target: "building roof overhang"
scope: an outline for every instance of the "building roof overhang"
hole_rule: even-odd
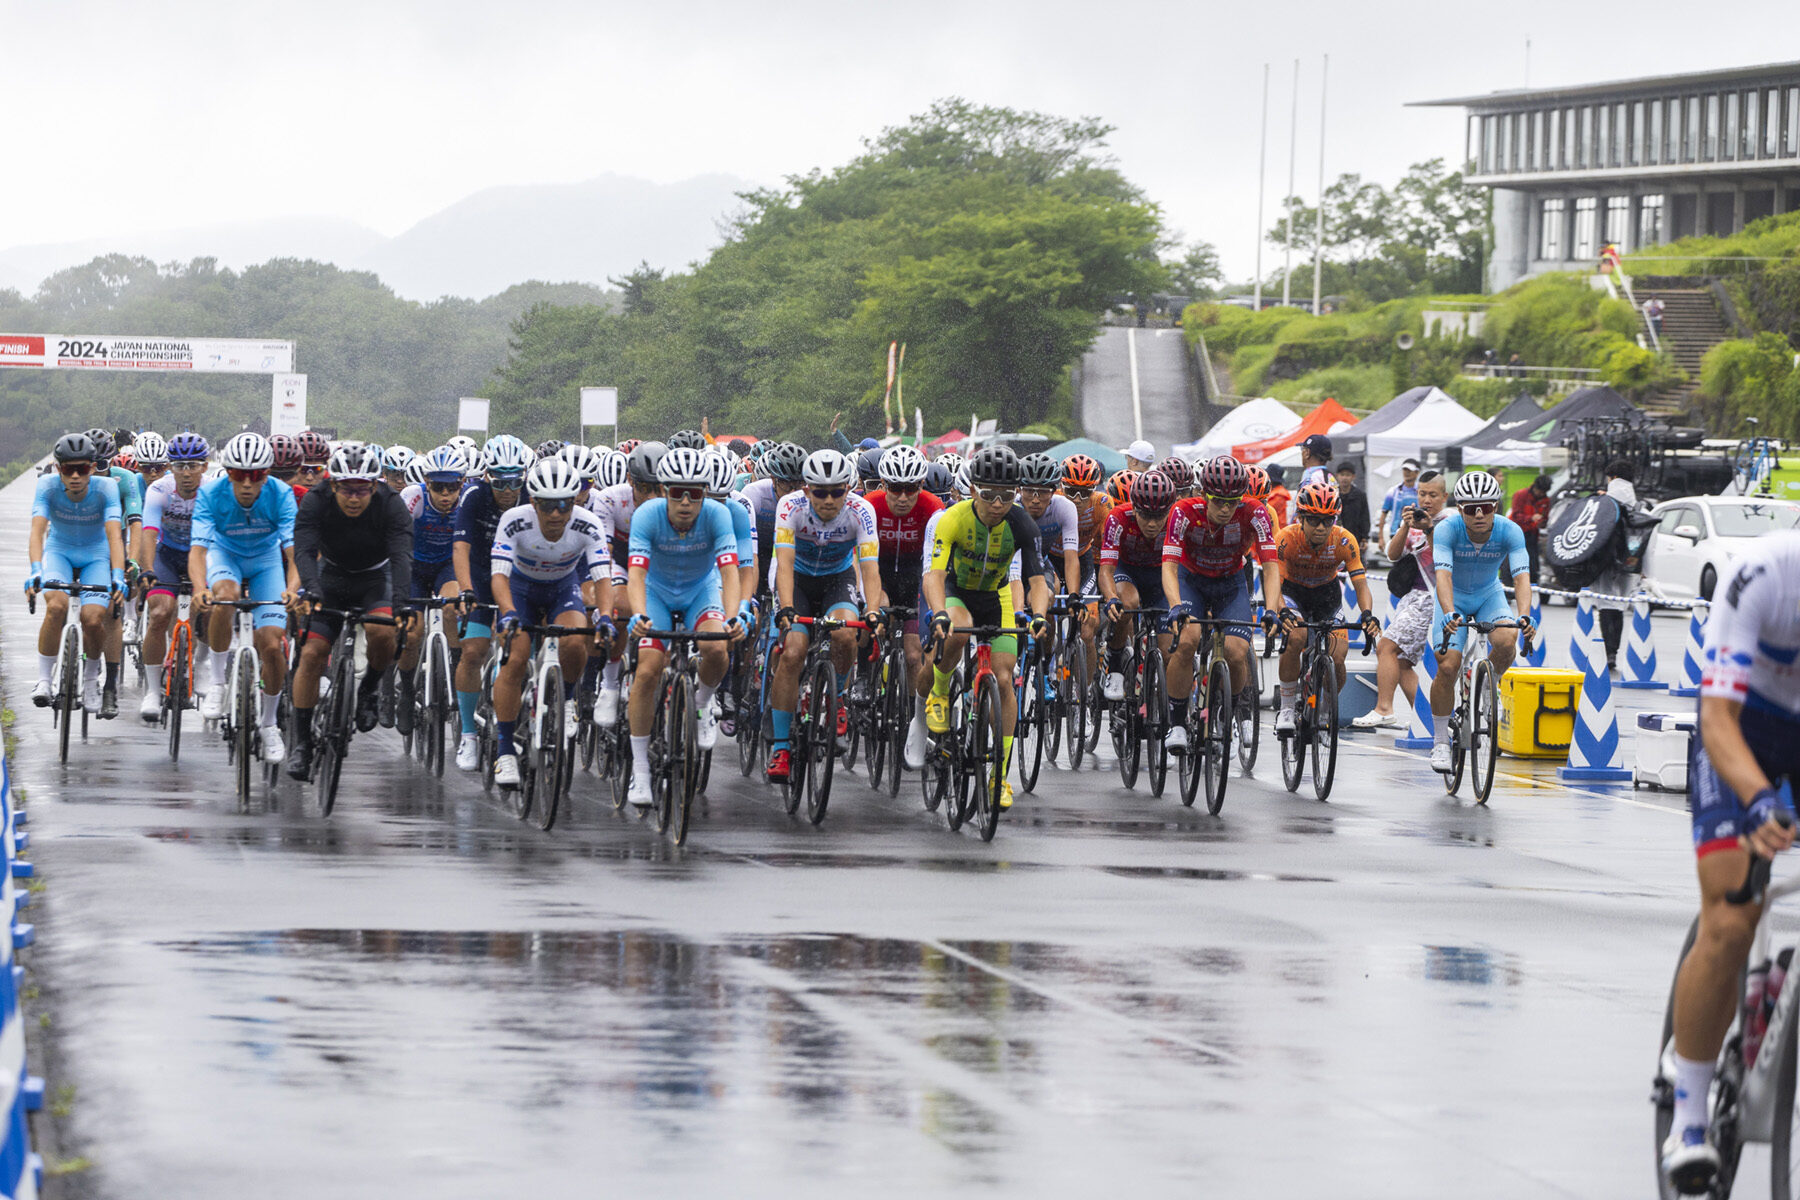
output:
[[[1800,84],[1800,61],[1720,69],[1711,71],[1640,77],[1624,80],[1547,88],[1500,90],[1480,95],[1410,102],[1407,107],[1464,107],[1479,111],[1496,111],[1536,106],[1551,102],[1640,94],[1662,94],[1781,79]]]

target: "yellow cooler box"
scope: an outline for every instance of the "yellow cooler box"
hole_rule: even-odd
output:
[[[1499,748],[1504,752],[1518,757],[1566,758],[1571,746],[1583,680],[1582,673],[1574,670],[1515,666],[1507,671],[1500,684]]]

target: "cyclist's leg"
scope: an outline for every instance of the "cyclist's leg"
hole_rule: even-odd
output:
[[[1516,626],[1504,626],[1493,630],[1489,636],[1490,649],[1488,656],[1497,676],[1504,673],[1515,661],[1518,642],[1518,630]],[[1496,585],[1482,601],[1479,611],[1479,619],[1485,623],[1516,618],[1507,592]]]
[[[564,699],[572,702],[582,682],[588,658],[589,638],[585,636],[566,636],[559,639],[557,649],[565,693]],[[586,609],[577,575],[572,574],[554,586],[558,589],[556,601],[549,609],[551,623],[567,628],[578,628],[588,624]]]
[[[1226,628],[1223,652],[1229,665],[1234,695],[1242,695],[1250,685],[1249,657],[1253,618],[1248,587],[1239,573],[1235,572],[1222,578],[1196,577],[1199,595],[1210,615],[1216,619],[1234,623]],[[1183,583],[1185,599],[1186,575],[1184,571]]]
[[[1448,651],[1438,654],[1438,669],[1431,688],[1431,710],[1435,719],[1449,716],[1455,704],[1457,677],[1462,665],[1463,651],[1470,636],[1466,621],[1451,637]],[[1447,614],[1435,610],[1429,632],[1429,645],[1435,653],[1444,643],[1444,633],[1447,623]],[[1440,719],[1435,724],[1441,742],[1447,735],[1447,727]],[[1462,609],[1462,603],[1458,600],[1458,608]]]
[[[808,627],[795,624],[787,634],[772,675],[771,689],[772,755],[788,750],[792,720],[798,704],[800,679],[810,640]],[[823,616],[826,610],[821,603],[823,577],[812,576],[796,571],[794,575],[793,607],[796,616],[807,617]]]
[[[41,596],[44,606],[44,616],[40,626],[38,644],[40,659],[40,677],[47,685],[59,652],[63,626],[66,622],[70,599],[69,593],[58,591],[44,591]],[[41,561],[45,583],[73,584],[76,571],[66,555],[53,545],[47,544]]]
[[[426,624],[424,619],[416,621],[400,652],[398,665],[402,673],[408,675],[416,669],[423,643]],[[432,565],[413,561],[411,578],[411,599],[415,602],[423,601],[434,594],[438,568]]]
[[[607,659],[602,668],[600,682],[602,707],[616,708],[621,675],[625,639],[621,636],[613,640]],[[622,633],[629,625],[634,614],[629,600],[628,575],[622,559],[615,555],[614,559],[612,596],[615,627]]]
[[[523,631],[514,632],[506,649],[507,659],[497,675],[493,690],[494,711],[499,730],[502,755],[511,753],[511,735],[521,707],[523,682],[530,668],[530,637]],[[511,577],[512,591],[515,612],[521,624],[538,624],[545,613],[547,596],[540,583],[514,572]]]
[[[821,577],[821,589],[817,596],[817,603],[826,616],[834,619],[857,620],[863,612],[858,600],[859,590],[854,567],[836,575]],[[848,680],[855,663],[862,630],[841,629],[832,632],[832,656],[841,692]]]
[[[659,695],[669,656],[660,638],[646,638],[638,641],[636,666],[627,703],[627,714],[634,767],[633,790],[637,795],[635,803],[647,803],[649,799],[650,766],[648,752]],[[653,629],[673,629],[671,607],[653,586],[646,586],[645,613]]]
[[[1204,640],[1211,636],[1210,630],[1191,622],[1182,632],[1179,641],[1167,658],[1165,665],[1165,688],[1171,704],[1171,720],[1177,725],[1185,723],[1188,703],[1193,691],[1195,656]],[[1196,616],[1207,617],[1211,615],[1198,576],[1183,566],[1177,568],[1182,602],[1192,605]]]
[[[255,611],[252,618],[253,641],[260,657],[263,708],[261,724],[266,726],[274,724],[280,694],[286,682],[287,666],[283,650],[283,640],[287,619],[286,610],[279,604],[285,585],[285,567],[279,554],[272,554],[261,563],[245,578],[245,589],[251,599],[268,603]]]
[[[692,627],[699,632],[714,633],[723,632],[726,615],[723,608],[722,581],[715,575],[710,575],[690,596],[684,610],[691,615]],[[698,669],[697,707],[704,708],[709,705],[729,666],[730,650],[728,643],[721,641],[697,643]]]
[[[468,622],[462,632],[461,653],[457,660],[454,673],[454,685],[459,713],[461,738],[472,739],[478,735],[476,717],[480,702],[481,677],[491,648],[491,628],[489,624],[494,618],[490,585],[477,577],[472,582],[471,591],[477,606],[470,610]]]

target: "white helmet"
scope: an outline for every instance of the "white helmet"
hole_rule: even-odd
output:
[[[721,498],[731,495],[738,473],[738,467],[735,457],[728,451],[721,450],[715,447],[705,452],[708,475],[707,489],[710,495]]]
[[[708,486],[710,478],[708,456],[701,450],[689,447],[671,449],[661,457],[656,466],[657,481],[665,486]]]
[[[802,471],[802,482],[808,486],[850,486],[856,479],[855,467],[851,460],[837,450],[827,449],[813,452],[805,461]]]
[[[160,434],[148,431],[139,434],[134,440],[133,451],[140,464],[162,465],[168,462],[169,458],[167,442]]]
[[[372,447],[365,445],[343,445],[333,452],[326,467],[332,479],[373,480],[380,478],[383,467],[381,454]]]
[[[419,455],[410,460],[403,471],[405,481],[408,485],[417,486],[423,488],[427,481],[426,471],[427,463],[425,456]]]
[[[936,462],[945,466],[954,477],[965,461],[962,455],[954,452],[946,452],[937,457]]]
[[[601,452],[577,443],[568,443],[555,455],[571,465],[585,480],[592,482],[596,475]]]
[[[930,464],[918,450],[911,446],[899,445],[888,449],[882,455],[879,466],[879,476],[884,483],[921,484],[929,471]]]
[[[489,439],[482,452],[482,465],[485,472],[506,471],[524,472],[532,465],[533,457],[531,449],[515,436],[502,434]]]
[[[445,444],[459,449],[470,463],[479,463],[481,456],[481,448],[475,440],[465,435],[458,434],[448,439]]]
[[[547,457],[535,463],[526,475],[525,485],[528,495],[533,499],[563,500],[576,498],[584,486],[584,481],[576,468],[561,457]]]
[[[417,457],[408,467],[409,479],[414,468],[418,469],[423,479],[428,479],[432,475],[461,478],[469,474],[470,466],[465,452],[453,445],[447,443]],[[448,477],[440,481],[451,482]]]
[[[268,470],[274,466],[273,449],[263,435],[253,432],[243,432],[234,436],[226,443],[219,456],[219,466],[226,470]]]
[[[971,494],[972,488],[970,469],[966,462],[959,462],[954,471],[954,487],[960,495],[966,497]]]
[[[383,470],[404,472],[417,455],[411,448],[397,444],[386,448],[382,456]]]
[[[596,475],[597,486],[604,488],[618,485],[625,482],[627,477],[626,469],[627,459],[625,455],[615,450],[600,451]]]
[[[1492,503],[1498,505],[1502,498],[1502,491],[1496,479],[1485,471],[1477,469],[1465,472],[1456,482],[1453,492],[1452,501],[1459,506],[1466,503]]]

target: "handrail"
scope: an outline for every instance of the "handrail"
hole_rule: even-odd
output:
[[[1659,355],[1663,352],[1660,339],[1654,323],[1636,299],[1629,274],[1624,271],[1621,259],[1621,266],[1616,274],[1624,291],[1626,299],[1638,314],[1650,339],[1650,348]]]

